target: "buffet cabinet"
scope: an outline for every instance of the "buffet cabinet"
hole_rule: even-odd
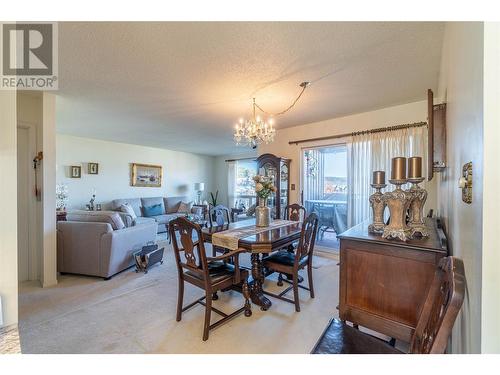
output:
[[[271,214],[274,219],[283,218],[285,208],[289,203],[290,181],[289,177],[290,159],[286,159],[267,153],[269,154],[264,154],[258,157],[257,160],[259,174],[270,178],[274,181],[277,191],[269,197],[268,204],[271,209]]]
[[[426,218],[426,224],[429,234],[428,238],[411,240],[407,242],[396,240],[388,240],[368,232],[368,223],[362,223],[339,235],[340,241],[340,292],[339,314],[341,319],[373,330],[403,341],[409,342],[415,328],[440,259],[447,256],[447,241],[438,219]]]

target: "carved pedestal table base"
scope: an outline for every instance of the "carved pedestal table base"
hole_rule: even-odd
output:
[[[253,303],[260,306],[261,310],[265,311],[269,309],[272,304],[270,300],[266,297],[263,292],[262,286],[264,282],[264,273],[260,254],[256,253],[252,253],[251,256],[252,269],[251,271],[253,280],[249,283],[250,289],[250,296]]]

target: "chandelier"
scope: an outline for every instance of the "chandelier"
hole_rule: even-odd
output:
[[[235,125],[234,135],[234,139],[237,145],[249,146],[254,148],[263,143],[268,144],[274,141],[276,131],[274,127],[273,128],[274,121],[273,117],[281,115],[289,111],[298,101],[307,87],[309,86],[310,82],[303,82],[299,85],[302,89],[298,96],[290,106],[281,112],[274,114],[269,113],[265,111],[256,103],[255,98],[253,98],[253,117],[248,120],[241,118],[239,120]],[[258,115],[256,115],[256,109],[257,109],[271,117],[268,121],[264,120]]]
[[[238,123],[235,126],[234,139],[237,145],[252,146],[250,147],[255,148],[262,143],[268,144],[274,141],[275,131],[272,118],[265,122],[260,116],[256,115],[256,107],[255,98],[253,98],[253,118],[245,121],[243,118],[240,118]]]

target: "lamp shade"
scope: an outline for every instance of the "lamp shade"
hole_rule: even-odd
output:
[[[204,183],[200,182],[194,184],[194,190],[197,191],[204,191]]]

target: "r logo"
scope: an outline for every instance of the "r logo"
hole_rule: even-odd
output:
[[[53,25],[48,22],[43,24],[3,24],[2,40],[3,50],[2,72],[4,76],[9,76],[13,75],[20,76],[51,76],[53,73]]]

